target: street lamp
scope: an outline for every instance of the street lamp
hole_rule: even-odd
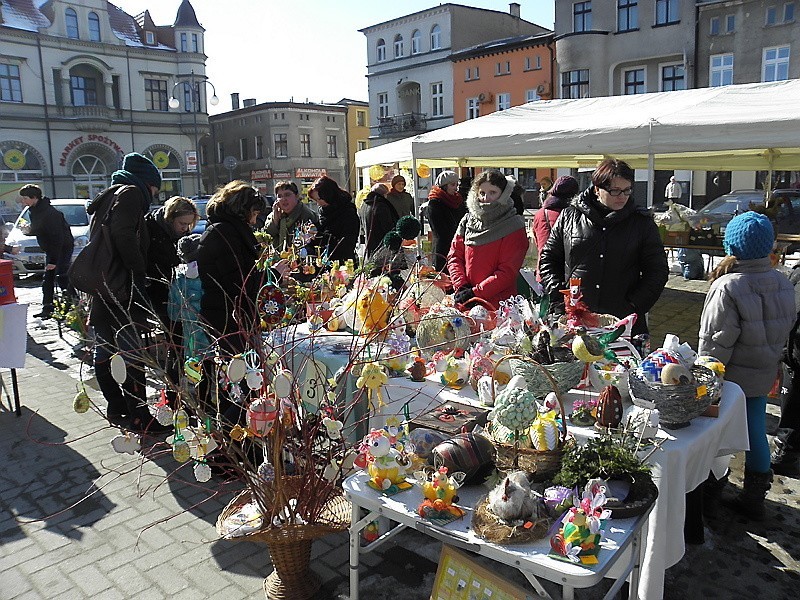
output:
[[[191,108],[193,124],[194,149],[195,153],[197,180],[197,194],[200,195],[202,188],[199,145],[197,123],[197,110],[200,103],[199,92],[199,88],[195,86],[196,78],[193,69],[190,73],[189,81],[179,81],[173,86],[168,104],[170,108],[176,109],[180,106],[180,102],[175,96],[175,89],[179,86],[184,86],[189,85],[191,97]],[[209,101],[212,106],[216,106],[219,102],[214,85],[204,76],[198,80],[211,86],[213,94]]]

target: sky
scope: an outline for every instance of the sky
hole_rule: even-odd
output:
[[[400,2],[380,0],[191,0],[199,21],[205,29],[206,74],[221,101],[216,107],[208,106],[210,114],[231,110],[230,94],[238,91],[241,99],[254,98],[259,102],[286,101],[336,102],[343,98],[368,101],[366,70],[366,39],[359,29],[439,5],[435,0],[404,0]],[[156,25],[172,25],[181,0],[112,0],[115,4],[133,16],[148,9]],[[519,0],[523,19],[551,29],[554,23],[554,0]],[[509,0],[462,0],[456,3],[508,13]]]

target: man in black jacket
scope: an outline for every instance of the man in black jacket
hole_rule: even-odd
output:
[[[69,282],[67,274],[70,265],[74,244],[74,238],[63,214],[51,205],[49,198],[43,196],[41,188],[35,185],[25,185],[19,190],[20,198],[22,203],[29,208],[30,224],[20,228],[24,234],[35,236],[39,245],[46,254],[46,263],[42,286],[43,296],[42,311],[34,316],[46,319],[51,317],[53,310],[54,287],[56,279],[62,291],[69,293]]]

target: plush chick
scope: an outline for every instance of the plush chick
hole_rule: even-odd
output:
[[[377,332],[386,327],[391,307],[377,290],[366,290],[359,296],[356,306],[356,310],[359,317],[363,321],[362,333],[372,333]]]

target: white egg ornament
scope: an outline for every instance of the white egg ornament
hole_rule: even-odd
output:
[[[694,379],[692,373],[682,365],[673,363],[670,363],[663,366],[661,373],[661,383],[665,385],[671,385],[690,384]]]
[[[199,462],[195,464],[193,469],[194,475],[197,481],[202,483],[210,480],[212,475],[211,469],[209,465],[205,463]]]
[[[231,382],[238,383],[246,376],[247,370],[247,364],[241,357],[234,357],[227,366],[227,374],[228,378]]]
[[[276,396],[281,399],[290,397],[292,392],[293,378],[292,372],[286,369],[281,369],[276,373],[273,381],[273,385]]]
[[[119,385],[123,385],[127,378],[127,368],[124,359],[121,354],[115,353],[110,360],[110,369],[112,377]]]

